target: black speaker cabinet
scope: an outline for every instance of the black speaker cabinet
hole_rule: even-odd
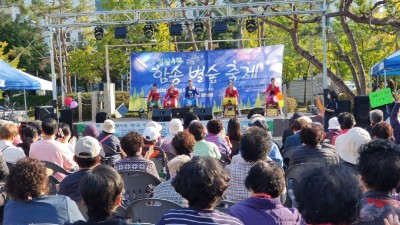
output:
[[[60,111],[59,109],[60,116],[59,121],[60,123],[64,123],[69,125],[72,132],[73,126],[72,127],[73,123],[73,114],[72,109],[61,109]]]
[[[255,114],[259,114],[263,116],[265,115],[265,109],[263,108],[253,108],[253,110],[252,108],[247,116],[248,119],[252,119],[250,118]]]
[[[107,113],[105,112],[98,112],[96,115],[96,123],[103,123],[107,118]]]
[[[173,118],[183,119],[187,112],[188,113],[190,110],[190,108],[171,108],[172,115],[172,119]]]
[[[363,96],[356,96],[354,99],[354,115],[356,122],[356,126],[359,127],[365,128],[366,127],[370,124],[369,114],[370,110],[370,106],[369,97],[365,95]]]
[[[339,100],[338,103],[336,113],[337,115],[343,112],[350,112],[350,108],[351,102],[350,100]]]
[[[153,109],[152,116],[152,120],[158,122],[167,121],[171,121],[172,117],[172,113],[171,109]]]
[[[53,106],[38,106],[36,107],[35,108],[35,120],[42,120],[49,117],[54,118],[55,118],[54,110]]]
[[[212,120],[213,118],[212,108],[193,108],[193,113],[194,113],[198,116],[200,120]]]

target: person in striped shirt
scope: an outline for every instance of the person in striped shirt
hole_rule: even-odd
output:
[[[174,209],[166,212],[156,225],[162,225],[171,224],[200,225],[204,224],[211,225],[223,224],[228,225],[243,225],[243,223],[238,219],[214,209],[220,201],[222,196],[228,185],[229,176],[218,160],[210,157],[194,157],[192,160],[184,164],[177,173],[176,177],[172,180],[172,185],[179,194],[188,200],[189,204],[189,208],[185,209]]]

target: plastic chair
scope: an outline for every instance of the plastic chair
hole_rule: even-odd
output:
[[[104,157],[103,158],[107,165],[113,166],[115,162],[121,159],[122,158],[121,154],[113,149],[109,146],[105,144],[102,144],[102,148],[106,156]]]
[[[225,200],[221,200],[220,203],[214,208],[222,212],[226,213],[229,207],[230,207],[236,204],[234,203],[236,202],[233,202]]]
[[[82,215],[85,219],[86,220],[90,219],[89,218],[87,214],[87,207],[83,200],[79,201],[76,201],[78,208]],[[115,216],[119,216],[125,219],[127,216],[127,209],[126,209],[122,206],[118,206],[118,207],[113,214]]]
[[[297,146],[293,146],[283,150],[282,155],[283,161],[285,165],[289,166],[291,157],[296,150],[297,148]]]
[[[124,172],[120,173],[122,178],[124,182],[125,193],[124,195],[128,198],[130,202],[134,202],[136,200],[144,198],[152,197],[154,187],[161,183],[161,181],[156,177],[144,171],[131,171],[127,172]]]
[[[321,166],[323,166],[323,164],[315,163],[302,163],[289,167],[285,172],[285,178],[287,194],[286,200],[284,204],[284,206],[289,207],[294,207],[296,206],[295,201],[293,201],[294,196],[293,191],[296,187],[296,185],[301,179],[304,174],[308,171],[314,168]]]
[[[128,218],[130,215],[132,219],[132,223],[149,223],[154,224],[158,222],[161,217],[165,214],[165,212],[171,209],[181,209],[182,207],[175,203],[167,200],[159,199],[145,198],[147,199],[141,199],[134,202],[128,207]]]
[[[73,173],[67,171],[63,168],[56,164],[48,161],[41,161],[46,164],[45,165],[48,170],[47,170],[49,177],[49,189],[50,189],[49,193],[52,194],[56,194],[57,192],[57,186],[60,182],[54,175],[57,173],[63,174],[68,176],[69,175]]]

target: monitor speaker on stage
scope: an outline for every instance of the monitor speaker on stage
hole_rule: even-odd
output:
[[[172,113],[171,109],[153,109],[152,116],[152,120],[157,122],[170,121],[171,121],[172,117]]]
[[[212,108],[193,108],[193,112],[198,116],[200,120],[212,120],[213,118]]]
[[[188,112],[190,112],[190,108],[171,108],[172,115],[172,119],[173,118],[183,119]]]
[[[62,123],[68,124],[70,126],[71,132],[73,129],[73,114],[72,109],[60,109],[59,111],[60,115],[59,122]]]
[[[252,119],[250,118],[255,114],[259,114],[264,116],[265,114],[265,109],[263,108],[253,108],[253,110],[252,108],[247,116],[248,119]]]
[[[103,123],[107,118],[107,113],[105,112],[98,112],[96,115],[96,123]]]
[[[55,118],[54,110],[53,106],[38,106],[36,107],[35,108],[35,120],[42,120],[49,117],[54,118]]]
[[[369,111],[370,113],[370,104],[369,97],[366,95],[362,95],[364,96],[355,96],[354,99],[354,115],[356,122],[356,126],[359,127],[365,128],[366,127],[370,124]]]

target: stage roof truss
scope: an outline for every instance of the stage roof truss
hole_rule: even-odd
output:
[[[169,8],[144,9],[138,10],[103,11],[72,13],[66,13],[50,14],[46,15],[46,24],[49,28],[70,27],[105,26],[120,25],[131,25],[141,23],[179,22],[190,22],[198,20],[217,20],[241,18],[292,15],[296,14],[298,15],[323,14],[324,10],[323,5],[325,0],[289,0],[285,1],[275,1],[219,5]],[[187,17],[182,16],[184,11]]]

